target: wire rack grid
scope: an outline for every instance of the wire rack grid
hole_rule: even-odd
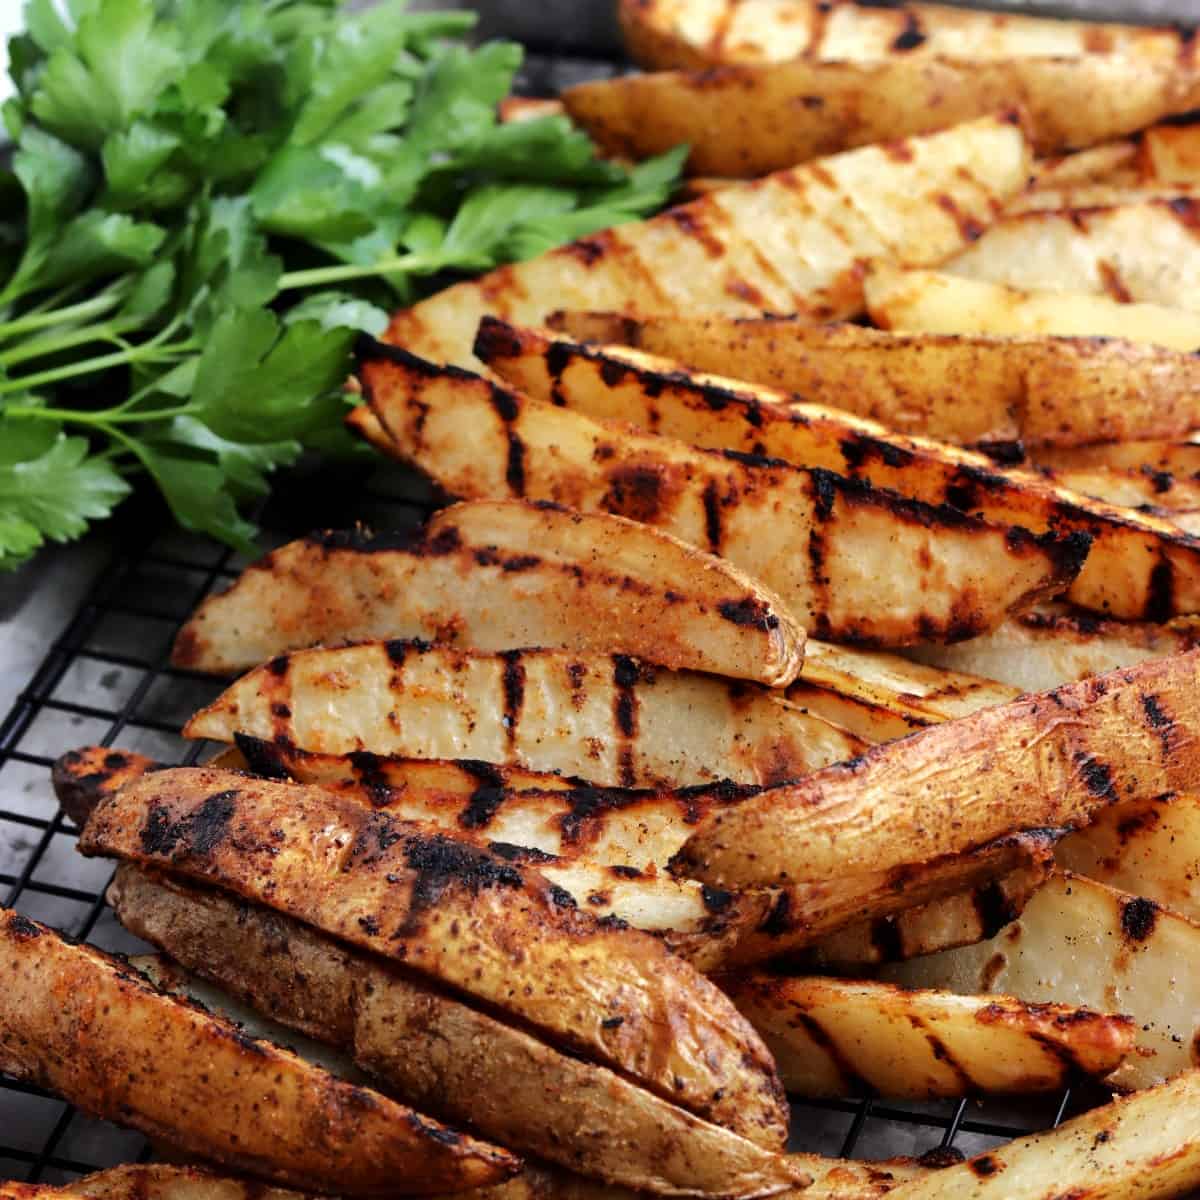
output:
[[[173,529],[148,494],[118,518],[116,543],[120,546],[0,722],[0,902],[106,950],[137,954],[147,948],[122,930],[103,901],[111,867],[75,853],[75,828],[57,811],[48,772],[57,755],[83,744],[117,745],[168,762],[194,763],[206,749],[179,738],[181,722],[220,691],[220,682],[169,666],[169,648],[177,628],[203,597],[228,585],[245,563],[218,543]],[[1023,1133],[1050,1127],[1092,1099],[1070,1093],[1009,1101],[892,1102],[873,1098],[794,1102],[792,1149],[872,1159],[901,1155],[976,1153]],[[149,1159],[151,1150],[140,1135],[88,1117],[37,1088],[0,1074],[0,1178],[59,1184],[104,1167]],[[420,523],[435,504],[423,481],[395,467],[381,466],[364,482],[361,471],[327,466],[295,469],[284,476],[259,515],[266,549],[316,528],[347,527],[359,520],[377,529],[396,529]],[[551,95],[574,81],[621,72],[622,65],[568,56],[534,47],[518,81],[524,95]]]

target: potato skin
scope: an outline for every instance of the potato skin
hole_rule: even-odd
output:
[[[750,1196],[770,1193],[796,1183],[795,1173],[782,1157],[692,1115],[600,1066],[558,1052],[529,1034],[392,969],[376,957],[347,947],[288,917],[221,893],[122,863],[108,896],[124,927],[275,1021],[352,1052],[355,1062],[406,1101],[465,1124],[511,1147],[611,1184],[668,1196]]]
[[[10,910],[0,911],[0,1068],[57,1092],[88,1113],[130,1126],[192,1154],[279,1182],[360,1196],[461,1190],[500,1180],[516,1170],[520,1162],[507,1152],[452,1131],[372,1091],[350,1085],[282,1049],[245,1036],[236,1026],[161,992],[129,965],[89,948],[66,944],[55,932]]]
[[[147,775],[99,804],[79,840],[84,854],[105,854],[171,870],[268,905],[527,1022],[551,1043],[610,1065],[699,1116],[782,1147],[788,1112],[772,1061],[756,1034],[715,987],[649,935],[596,920],[577,909],[572,899],[529,868],[454,839],[434,827],[394,819],[317,788],[254,779],[232,772],[184,768]]]
[[[566,109],[610,155],[642,159],[684,143],[689,145],[688,173],[731,178],[753,178],[851,148],[925,134],[1009,108],[1021,107],[1027,132],[1037,155],[1049,155],[1125,136],[1188,106],[1190,75],[1168,59],[1152,63],[1121,58],[1018,58],[986,62],[896,57],[870,63],[793,60],[785,63],[728,65],[699,71],[635,75],[574,85],[562,94]]]

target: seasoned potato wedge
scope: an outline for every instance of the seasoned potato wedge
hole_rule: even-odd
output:
[[[1018,917],[1025,904],[1053,869],[1054,858],[1048,853],[1044,858],[967,891],[952,894],[888,915],[849,925],[808,947],[794,958],[798,966],[823,971],[855,971],[887,962],[895,962],[988,939]]]
[[[421,824],[398,821],[334,793],[300,785],[257,780],[235,773],[196,768],[161,771],[137,780],[97,806],[80,837],[80,849],[171,870],[268,905],[364,950],[376,953],[522,1021],[554,1045],[581,1052],[707,1119],[762,1140],[786,1137],[786,1110],[769,1055],[719,991],[649,935],[599,922],[574,908],[543,876]]]
[[[1140,60],[1173,59],[1187,49],[1178,32],[1134,26],[1058,20],[921,3],[907,4],[896,10],[845,0],[719,0],[700,5],[694,0],[621,0],[619,15],[628,50],[642,66],[659,69],[700,67],[729,62],[782,61],[795,58],[835,60],[885,60],[892,56],[939,57],[954,55],[967,59],[1010,59],[1037,56],[1070,57],[1117,54]]]
[[[1169,519],[1172,512],[1191,512],[1200,507],[1200,481],[1164,472],[1147,472],[1139,470],[1099,467],[1069,469],[1042,468],[1041,474],[1056,485],[1118,505],[1149,511],[1153,510],[1164,519]]]
[[[1161,184],[1185,184],[1200,185],[1200,121],[1187,124],[1158,126],[1145,131],[1142,136],[1140,165],[1144,177]]]
[[[792,784],[767,790],[712,815],[676,857],[678,872],[725,886],[818,880],[832,871],[876,871],[905,862],[921,862],[974,847],[1013,830],[1083,825],[1095,811],[1118,801],[1144,798],[1190,786],[1200,765],[1200,651],[1192,651],[1018,699],[871,749],[857,762],[835,765]]]
[[[1079,209],[1062,212],[1031,212],[1003,218],[945,266],[952,273],[1018,288],[1107,295],[1119,303],[1141,302],[1200,313],[1196,282],[1200,277],[1200,200],[1181,196],[1171,199],[1096,209]]]
[[[198,1168],[149,1164],[112,1168],[59,1187],[44,1183],[0,1182],[0,1200],[305,1200],[303,1194],[265,1187],[261,1183],[217,1176]],[[863,1162],[810,1155],[794,1155],[790,1158],[808,1164],[813,1181],[806,1189],[786,1192],[789,1200],[798,1200],[801,1193],[809,1200],[875,1200],[903,1182],[924,1177],[932,1169],[910,1159]],[[627,1190],[544,1167],[529,1166],[505,1183],[460,1194],[463,1200],[636,1200],[636,1195]]]
[[[645,221],[622,225],[443,291],[394,316],[386,339],[434,361],[473,366],[471,346],[480,318],[489,312],[522,322],[538,322],[549,309],[559,307],[610,309],[633,314],[702,309],[752,316],[764,311],[807,313],[824,320],[862,312],[862,262],[883,257],[918,267],[940,262],[963,246],[992,220],[997,207],[1024,185],[1029,165],[1028,149],[1018,125],[1005,118],[989,117],[896,145],[865,147],[756,181],[729,187]]]
[[[61,808],[76,826],[82,827],[101,798],[117,791],[127,783],[164,765],[147,756],[102,746],[88,746],[64,753],[54,762],[51,773],[52,785]]]
[[[1200,361],[1195,356],[1112,338],[915,334],[868,329],[857,325],[812,325],[802,319],[661,316],[637,320],[606,314],[565,312],[554,314],[551,326],[578,340],[624,344],[704,370],[794,393],[797,400],[853,412],[895,430],[965,445],[1022,440],[1028,447],[1184,435],[1200,422],[1194,398],[1200,387]]]
[[[1150,900],[1124,893],[1080,876],[1056,872],[1029,901],[1018,920],[991,940],[883,968],[883,978],[906,986],[944,988],[965,994],[1001,992],[1032,1002],[1055,1001],[1129,1013],[1137,1023],[1137,1052],[1109,1079],[1116,1087],[1146,1087],[1192,1066],[1200,1020],[1192,966],[1200,949],[1200,926]]]
[[[1113,337],[1190,352],[1200,348],[1200,315],[1188,310],[1144,303],[1122,303],[1107,295],[1081,292],[1027,290],[952,274],[918,270],[905,270],[876,262],[864,280],[866,303],[873,322],[886,329],[945,334],[1041,334],[1078,337]]]
[[[1200,796],[1190,792],[1118,805],[1097,815],[1091,823],[1062,840],[1056,849],[1056,858],[1064,868],[1121,890],[1153,900],[1194,921],[1200,921]]]
[[[786,690],[787,699],[874,743],[893,740],[919,729],[1015,699],[1020,690],[977,676],[928,668],[896,655],[834,645],[814,640],[809,642],[805,668],[800,678]]]
[[[243,676],[185,725],[185,736],[229,742],[239,733],[325,753],[344,754],[362,750],[412,758],[467,758],[577,776],[602,786],[683,785],[723,778],[746,783],[777,782],[856,754],[864,747],[861,740],[765,690],[706,675],[662,671],[624,656],[578,655],[563,651],[533,650],[486,654],[426,643],[391,641],[292,652]]]
[[[1038,462],[1053,469],[1069,470],[1116,469],[1171,475],[1186,480],[1200,479],[1200,442],[1190,440],[1146,439],[1138,440],[1104,441],[1094,444],[1069,447],[1040,447],[1034,452]]]
[[[826,638],[902,645],[922,637],[963,637],[996,624],[1001,614],[1062,590],[1079,571],[1084,544],[1076,535],[1039,540],[975,521],[950,508],[931,508],[826,471],[805,471],[755,455],[721,454],[601,421],[506,390],[464,372],[438,369],[393,348],[382,348],[361,367],[372,408],[386,425],[397,456],[420,467],[450,493],[471,496],[519,495],[624,515],[658,526],[733,561],[775,591],[809,631]]]
[[[1096,183],[1057,190],[1038,188],[1019,194],[1006,205],[1006,215],[1011,216],[1040,211],[1057,211],[1105,208],[1152,203],[1169,203],[1173,201],[1200,197],[1200,190],[1181,185],[1150,187],[1115,186],[1111,183]]]
[[[1038,531],[1075,531],[1092,542],[1085,563],[1066,594],[1077,604],[1121,617],[1161,619],[1200,609],[1200,542],[1156,515],[1116,507],[1054,486],[1031,472],[1000,468],[983,455],[927,439],[894,433],[881,425],[836,409],[789,401],[788,394],[686,369],[632,348],[589,346],[485,318],[476,342],[476,351],[498,374],[536,400],[549,401],[597,420],[625,422],[708,449],[763,455],[810,469],[825,469],[935,505],[949,505],[996,523]]]
[[[925,134],[1019,105],[1034,152],[1046,155],[1122,137],[1185,107],[1196,81],[1188,70],[1167,58],[1149,63],[1124,56],[1024,57],[984,60],[896,56],[872,62],[801,60],[708,68],[693,73],[665,72],[589,81],[568,88],[561,96],[568,112],[610,155],[642,160],[683,143],[689,146],[688,170],[692,174],[752,178],[850,148]]]
[[[229,590],[205,601],[178,633],[172,657],[176,665],[222,674],[245,670],[289,650],[315,645],[378,639],[427,637],[468,648],[500,651],[532,646],[636,655],[658,664],[783,685],[795,678],[803,658],[804,633],[775,596],[730,564],[647,525],[605,514],[586,514],[518,501],[486,501],[458,505],[435,514],[419,536],[365,540],[355,532],[317,535],[283,546],[246,570]]]
[[[1167,625],[1103,620],[1082,613],[1027,613],[1004,623],[991,633],[951,647],[929,645],[913,648],[905,653],[922,662],[951,671],[971,672],[995,679],[1026,692],[1038,692],[1108,672],[1191,650],[1200,645],[1200,627],[1192,620],[1180,620]]]
[[[317,1187],[347,1195],[368,1196],[459,1190],[499,1180],[516,1171],[519,1161],[506,1151],[457,1133],[377,1093],[348,1084],[283,1049],[246,1037],[232,1024],[167,996],[127,964],[90,948],[66,943],[57,933],[10,910],[0,910],[0,1070],[52,1090],[90,1114],[126,1124],[190,1153],[280,1182]]]
[[[1200,1072],[1189,1071],[1158,1087],[1099,1107],[1052,1130],[1019,1138],[956,1166],[901,1186],[891,1193],[898,1200],[1053,1200],[1070,1195],[1091,1200],[1155,1200],[1183,1195],[1200,1183],[1200,1145],[1195,1132],[1195,1107],[1200,1097]]]
[[[1139,181],[1136,166],[1140,151],[1139,143],[1133,139],[1125,139],[1063,155],[1039,160],[1034,164],[1029,187],[1011,202],[1018,203],[1023,196],[1042,190],[1053,190],[1091,184],[1107,184],[1111,186],[1133,186]]]
[[[879,869],[861,869],[855,865],[853,847],[844,847],[848,869],[836,867],[820,879],[800,879],[767,890],[775,895],[767,918],[752,926],[744,924],[720,939],[719,952],[710,956],[727,970],[769,962],[824,943],[833,934],[966,892],[976,893],[985,885],[1017,871],[1038,870],[1053,862],[1053,849],[1059,831],[1038,830],[1026,833],[1007,835],[970,850]],[[752,887],[742,894],[759,895],[759,889]]]
[[[722,985],[771,1048],[788,1093],[811,1096],[873,1095],[918,1098],[1050,1091],[1077,1084],[1081,1078],[1103,1079],[1117,1069],[1133,1049],[1135,1034],[1132,1019],[1063,1004],[1032,1004],[1001,995],[962,996],[943,991],[902,989],[886,983],[757,973],[722,979]]]
[[[725,1129],[707,1123],[603,1067],[555,1050],[530,1034],[392,970],[375,957],[340,944],[297,921],[215,891],[121,865],[108,896],[123,926],[266,1016],[308,1036],[351,1052],[355,1061],[408,1101],[467,1124],[504,1143],[607,1182],[664,1195],[751,1195],[759,1186],[778,1186],[772,1155]]]

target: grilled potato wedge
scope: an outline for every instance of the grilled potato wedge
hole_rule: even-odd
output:
[[[941,991],[902,989],[887,983],[754,973],[721,981],[739,1009],[761,1033],[773,1053],[788,1093],[819,1097],[859,1095],[918,1098],[1052,1091],[1088,1078],[1101,1080],[1118,1068],[1134,1048],[1135,1032],[1132,1019],[1063,1004],[1032,1004],[1001,995],[963,996]]]
[[[1026,613],[1005,623],[993,632],[952,647],[920,646],[905,652],[913,658],[945,670],[980,673],[1026,692],[1039,692],[1118,669],[1132,667],[1200,646],[1200,627],[1192,620],[1181,620],[1168,624],[1114,622],[1079,613]]]
[[[867,307],[873,321],[884,329],[947,334],[1047,335],[1081,337],[1111,337],[1190,352],[1200,348],[1200,315],[1185,309],[1142,303],[1122,303],[1107,295],[1078,292],[1028,290],[948,273],[901,269],[877,262],[868,272],[864,284]]]
[[[1183,1195],[1200,1183],[1200,1145],[1195,1136],[1195,1106],[1200,1097],[1200,1072],[1189,1071],[1159,1087],[1108,1103],[1049,1131],[1020,1138],[946,1170],[896,1188],[891,1194],[898,1200],[1054,1200],[1067,1194],[1092,1200],[1152,1200]]]
[[[775,899],[766,917],[754,926],[744,924],[720,941],[719,952],[710,955],[706,966],[714,960],[726,970],[769,962],[823,945],[833,934],[963,893],[977,890],[1016,871],[1036,871],[1053,864],[1053,850],[1059,831],[1040,830],[1001,837],[969,851],[877,870],[838,870],[818,880],[800,880],[767,890]],[[756,887],[744,894],[759,895]]]
[[[423,643],[391,641],[293,652],[245,675],[187,723],[184,736],[230,742],[238,733],[325,753],[344,754],[362,750],[414,758],[469,758],[539,771],[558,771],[606,786],[679,786],[721,778],[747,783],[780,781],[853,755],[863,748],[861,740],[765,690],[705,675],[662,671],[624,656],[576,655],[563,651],[534,650],[487,654]]]
[[[966,891],[951,894],[899,912],[846,926],[794,956],[795,966],[825,972],[855,972],[887,962],[895,962],[989,939],[1018,917],[1025,904],[1051,872],[1054,860],[1048,853],[1044,858]]]
[[[1139,143],[1133,139],[1125,139],[1059,156],[1053,156],[1035,162],[1028,188],[1014,199],[1013,203],[1019,202],[1022,196],[1042,190],[1053,190],[1091,184],[1106,184],[1112,186],[1133,186],[1140,180],[1136,167],[1140,151]]]
[[[900,144],[859,149],[744,184],[729,187],[645,221],[626,224],[445,290],[394,316],[386,340],[433,361],[475,366],[470,349],[480,318],[488,312],[521,322],[538,322],[551,307],[610,309],[631,314],[703,309],[745,315],[800,312],[828,321],[862,311],[862,262],[879,257],[918,267],[944,261],[985,228],[1004,201],[1024,186],[1029,166],[1028,146],[1013,119],[989,117]]]
[[[1193,651],[1021,698],[871,749],[856,762],[834,765],[793,784],[767,790],[712,815],[676,857],[677,871],[723,886],[817,881],[831,872],[874,871],[960,852],[1012,831],[1083,825],[1097,810],[1120,800],[1139,799],[1189,787],[1200,764],[1200,651]]]
[[[194,1167],[148,1164],[112,1168],[59,1187],[44,1183],[0,1182],[0,1200],[307,1200],[302,1194],[219,1176]],[[797,1200],[802,1193],[808,1200],[875,1200],[903,1182],[924,1177],[931,1169],[910,1158],[867,1162],[795,1154],[791,1158],[811,1165],[813,1180],[808,1187],[785,1193],[789,1200]],[[463,1200],[637,1200],[633,1192],[551,1169],[531,1166],[504,1183],[461,1194]]]
[[[1091,823],[1061,841],[1056,849],[1056,858],[1064,868],[1124,891],[1155,901],[1192,920],[1200,922],[1200,797],[1191,792],[1119,805],[1098,814]]]
[[[773,1155],[730,1131],[705,1122],[605,1068],[554,1050],[537,1038],[393,970],[373,956],[342,945],[295,920],[223,894],[121,864],[108,897],[124,927],[274,1021],[352,1053],[355,1062],[408,1101],[463,1122],[511,1146],[608,1182],[662,1195],[752,1195],[761,1187],[777,1189],[780,1176]]]
[[[1200,542],[1157,516],[1115,507],[1054,486],[1029,472],[999,468],[985,456],[934,441],[894,433],[874,422],[823,406],[788,402],[788,394],[683,369],[673,362],[624,347],[591,347],[485,318],[476,342],[477,353],[509,382],[537,400],[553,402],[598,420],[626,422],[709,449],[765,455],[802,467],[828,470],[935,505],[949,505],[998,524],[1037,530],[1076,531],[1091,542],[1090,552],[1067,594],[1075,603],[1120,617],[1162,619],[1200,609]]]
[[[958,61],[898,55],[872,62],[804,60],[723,66],[690,73],[667,72],[589,81],[568,88],[561,96],[568,112],[611,155],[641,160],[686,142],[689,174],[752,178],[850,148],[924,134],[1018,106],[1035,153],[1046,155],[1122,137],[1186,107],[1196,83],[1191,73],[1167,58],[1150,63],[1122,56],[1032,57]]]
[[[1013,700],[1020,694],[1019,690],[981,677],[928,668],[895,655],[813,641],[808,643],[809,653],[803,674],[785,693],[788,699],[873,743],[893,740],[919,729]]]
[[[1007,60],[1035,56],[1070,57],[1120,55],[1139,61],[1172,60],[1181,55],[1186,63],[1187,44],[1176,31],[1135,26],[1059,20],[917,3],[895,10],[842,0],[716,0],[702,5],[693,0],[620,0],[619,17],[629,52],[642,66],[655,69],[696,68],[732,62],[777,62],[797,58],[824,60],[887,60],[893,56]]]
[[[1200,507],[1200,480],[1159,472],[1099,467],[1067,469],[1042,468],[1040,474],[1058,486],[1100,499],[1110,504],[1153,511],[1167,521],[1173,512],[1192,512]]]
[[[99,804],[80,837],[80,849],[171,870],[268,905],[364,950],[376,953],[514,1017],[555,1045],[581,1052],[706,1119],[761,1140],[786,1138],[787,1113],[769,1055],[719,991],[649,935],[599,922],[571,906],[562,893],[533,871],[417,823],[397,821],[333,792],[206,769],[181,769],[149,774]]]
[[[1200,477],[1200,442],[1189,440],[1147,439],[1100,443],[1067,447],[1041,447],[1034,453],[1038,462],[1052,469],[1069,471],[1102,469],[1139,471],[1159,475],[1164,474],[1194,481]]]
[[[1120,303],[1141,302],[1200,313],[1200,299],[1194,282],[1200,277],[1200,200],[1181,196],[1170,200],[1059,212],[1031,212],[1003,218],[945,266],[951,273],[1020,288],[1106,295]]]
[[[1109,208],[1150,203],[1170,203],[1176,200],[1200,198],[1200,190],[1179,184],[1155,187],[1116,186],[1110,183],[1094,183],[1060,190],[1038,188],[1019,194],[1006,205],[1006,217],[1041,211],[1060,211]]]
[[[662,316],[636,320],[605,314],[562,312],[549,323],[576,340],[624,344],[707,371],[793,393],[798,400],[856,413],[902,433],[922,435],[961,445],[1023,441],[1028,447],[1069,446],[1104,438],[1114,440],[1182,436],[1198,424],[1195,396],[1200,389],[1200,362],[1194,356],[1116,339],[895,333],[850,325],[813,326],[802,319]]]
[[[1019,919],[991,940],[883,968],[883,978],[905,986],[943,988],[964,994],[1000,992],[1031,1002],[1053,1001],[1129,1013],[1137,1024],[1137,1050],[1109,1080],[1114,1087],[1131,1088],[1150,1086],[1190,1067],[1200,1026],[1192,965],[1200,948],[1200,927],[1150,900],[1124,893],[1080,876],[1056,872],[1028,902]]]
[[[320,784],[367,808],[400,820],[424,822],[479,845],[511,862],[532,864],[584,912],[654,933],[701,971],[722,962],[742,930],[759,925],[768,914],[774,898],[766,892],[725,893],[656,872],[686,840],[692,824],[714,805],[731,802],[740,790],[729,786],[692,796],[640,794],[584,787],[561,791],[506,791],[506,783],[523,774],[481,763],[424,762],[381,758],[364,752],[343,756],[313,754],[239,737],[253,771],[265,777]],[[111,770],[104,766],[105,749],[92,746],[66,755],[55,764],[56,788],[68,797],[80,826],[100,801],[137,776],[130,770]],[[615,859],[583,854],[585,842],[603,849],[612,844]],[[143,774],[166,766],[138,756]],[[550,844],[568,852],[561,855],[545,848]],[[565,786],[556,776],[546,776],[557,787]]]
[[[1140,166],[1144,177],[1163,185],[1168,184],[1200,185],[1200,121],[1187,124],[1162,125],[1145,131],[1142,136]]]
[[[121,1122],[188,1152],[278,1182],[317,1187],[347,1195],[370,1196],[460,1190],[500,1180],[517,1170],[518,1160],[505,1151],[459,1134],[375,1092],[353,1086],[277,1047],[246,1037],[235,1025],[167,996],[127,964],[85,946],[69,945],[57,933],[9,909],[0,913],[0,1070],[58,1093],[91,1115]]]
[[[317,535],[286,545],[247,569],[229,590],[205,601],[179,632],[172,655],[175,665],[217,673],[240,672],[294,648],[374,639],[427,637],[468,648],[499,651],[528,646],[560,647],[574,651],[632,654],[674,669],[693,669],[780,686],[795,678],[803,658],[804,633],[775,596],[728,563],[643,524],[605,514],[583,514],[517,501],[487,501],[458,505],[435,514],[416,538],[363,538],[356,532]]]
[[[1076,535],[1037,540],[976,521],[949,507],[931,508],[823,470],[806,471],[756,455],[722,454],[604,422],[506,390],[463,372],[438,369],[393,348],[366,359],[361,372],[372,406],[389,431],[396,456],[421,468],[450,493],[477,496],[522,495],[641,519],[728,558],[772,588],[809,631],[830,639],[901,644],[928,637],[961,638],[996,624],[1001,614],[1062,590],[1079,571],[1084,544]]]

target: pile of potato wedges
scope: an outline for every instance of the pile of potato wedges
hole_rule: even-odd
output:
[[[176,767],[105,745],[65,752],[52,781],[84,855],[114,860],[107,898],[122,924],[158,952],[128,961],[73,943],[16,911],[0,911],[0,1070],[148,1135],[166,1162],[117,1168],[63,1187],[0,1183],[0,1200],[245,1200],[467,1193],[481,1200],[810,1197],[814,1200],[1147,1200],[1200,1188],[1200,270],[1200,122],[1200,48],[1186,33],[843,0],[621,0],[619,17],[641,74],[571,87],[556,104],[506,104],[506,120],[563,107],[611,155],[637,160],[686,141],[690,179],[680,205],[453,287],[396,314],[384,338],[361,345],[350,427],[386,455],[422,473],[448,501],[419,528],[323,530],[275,550],[200,605],[176,636],[174,665],[229,681],[183,732],[212,746],[202,766]],[[857,1162],[789,1152],[789,1096],[977,1097],[1074,1088],[1109,1103],[974,1158]]]

